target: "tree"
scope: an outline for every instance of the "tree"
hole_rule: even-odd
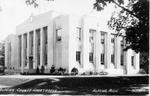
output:
[[[109,21],[108,22],[108,26],[112,29],[113,29],[118,32],[119,35],[121,30],[125,30],[126,35],[125,40],[126,38],[126,50],[130,48],[134,50],[136,51],[134,52],[141,52],[140,59],[140,67],[143,68],[148,74],[149,66],[149,30],[149,1],[147,0],[129,0],[128,4],[126,6],[122,6],[124,5],[124,0],[96,0],[96,2],[94,4],[94,8],[99,11],[103,10],[105,6],[106,6],[110,3],[112,3],[122,9],[118,12],[114,12],[111,17]]]
[[[136,51],[137,52],[149,52],[149,1],[147,0],[129,0],[127,5],[125,7],[124,4],[124,0],[96,0],[96,2],[94,4],[94,8],[98,11],[99,11],[103,10],[105,6],[106,6],[110,3],[112,3],[116,6],[117,6],[122,9],[120,12],[114,12],[108,23],[109,27],[113,29],[119,33],[120,33],[121,30],[125,30],[126,36],[125,38],[127,43],[126,49],[128,49],[130,48]]]
[[[35,8],[39,6],[38,0],[27,0],[25,1],[27,5],[33,5]],[[53,0],[44,0],[47,1],[55,1]]]

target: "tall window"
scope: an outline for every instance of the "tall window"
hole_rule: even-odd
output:
[[[81,58],[80,60],[81,56],[81,52],[80,51],[76,51],[76,61],[80,63],[79,64],[81,63]]]
[[[114,63],[114,54],[111,54],[111,63],[115,64]]]
[[[40,29],[37,29],[36,31],[37,33],[38,45],[40,45]]]
[[[93,29],[90,29],[89,32],[89,36],[90,34],[89,38],[89,42],[91,43],[95,42],[93,41],[94,39],[94,33],[97,31]]]
[[[114,35],[112,35],[111,42],[112,44],[116,42],[114,42],[115,40],[115,39]]]
[[[19,63],[21,67],[21,57],[22,59],[21,54],[21,50],[22,46],[21,48],[22,44],[21,35],[19,37]]]
[[[93,52],[90,52],[89,55],[89,62],[93,63]]]
[[[25,68],[27,65],[27,34],[24,34],[24,38],[25,42],[24,40],[25,44],[25,54],[24,52],[25,58]]]
[[[46,45],[48,40],[47,39],[48,34],[47,36],[47,28],[48,30],[47,26],[45,27],[43,27],[44,35],[44,36],[45,41],[44,39],[45,43]]]
[[[29,39],[30,37],[30,46],[31,50],[30,51],[30,55],[33,55],[33,31],[32,31],[28,34],[30,34]]]
[[[105,40],[106,32],[100,32],[101,36],[101,42],[102,46],[101,51],[102,49],[101,58],[101,64],[104,65],[105,63],[105,51],[104,53],[105,49]]]
[[[131,63],[133,67],[134,65],[134,56],[131,56]]]
[[[104,65],[104,53],[102,53],[101,56],[101,64]]]
[[[47,26],[45,27],[43,27],[44,35],[44,44],[45,42],[44,51],[44,59],[45,63],[44,61],[45,65],[47,65],[47,51],[48,53],[47,48],[47,40],[48,42],[47,38],[48,34],[47,36]]]
[[[111,34],[111,50],[112,48],[111,53],[111,63],[114,64],[115,62],[114,63],[115,59],[115,34]]]
[[[62,37],[61,39],[62,33],[62,32],[61,28],[60,28],[56,30],[56,37],[57,41],[61,41]]]
[[[37,48],[37,64],[39,67],[40,63],[40,50],[41,52],[40,47],[40,38],[41,40],[40,35],[40,29],[38,29],[36,30],[37,40],[37,45],[38,43]]]
[[[81,40],[81,28],[79,27],[76,28],[77,32],[77,39],[80,40]]]
[[[105,35],[106,33],[105,32],[101,32],[101,44],[104,44],[105,42]]]
[[[124,56],[122,54],[121,56],[121,66],[123,66],[123,62],[124,58],[123,60]]]
[[[123,49],[124,46],[123,43],[123,38],[122,36],[121,45],[120,43],[121,49],[121,66],[123,66],[123,59],[124,61],[123,57],[124,59],[123,52],[124,47]]]

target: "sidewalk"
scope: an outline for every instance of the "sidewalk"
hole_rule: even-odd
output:
[[[59,78],[72,77],[131,77],[142,76],[140,77],[145,76],[150,76],[147,74],[138,74],[134,75],[136,74],[131,75],[133,74],[125,75],[115,75],[117,74],[109,75],[69,75],[65,76],[57,75],[23,75],[17,74],[19,75],[4,75],[0,76],[0,78],[22,78],[23,80],[23,78],[27,79],[31,79],[44,78]]]

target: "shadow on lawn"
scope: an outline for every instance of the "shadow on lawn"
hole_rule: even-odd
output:
[[[148,89],[144,89],[144,87],[148,87],[148,76],[141,76],[143,77],[137,76],[138,77],[134,76],[135,77],[73,77],[55,78],[51,78],[37,79],[27,82],[23,84],[18,85],[11,88],[9,89],[14,89],[13,91],[7,92],[4,91],[3,94],[61,94],[65,95],[66,94],[71,95],[76,94],[76,95],[97,94],[105,94],[107,95],[112,94],[116,94],[120,95],[125,94],[123,95],[133,94],[131,95],[136,94],[141,95],[148,94]]]

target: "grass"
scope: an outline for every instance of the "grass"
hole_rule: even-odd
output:
[[[68,94],[72,95],[76,94],[80,95],[91,94],[99,95],[100,94],[107,94],[105,95],[112,94],[127,95],[132,94],[139,95],[148,94],[148,89],[144,89],[144,87],[148,87],[148,76],[129,76],[107,77],[89,77],[83,76],[79,77],[73,76],[69,76],[67,77],[51,77],[39,78],[35,78],[32,80],[27,81],[29,80],[27,78],[23,80],[22,79],[14,80],[14,81],[11,79],[10,78],[11,82],[15,82],[13,86],[9,89],[16,89],[12,92],[10,92],[6,91],[1,93],[6,94],[33,94],[31,93],[38,94],[66,94],[64,95]],[[31,90],[26,92],[24,91],[17,91],[17,89],[26,90]],[[0,84],[1,82],[3,80],[0,80]],[[49,90],[50,91],[45,91],[45,90]],[[0,79],[2,79],[1,77]],[[22,84],[21,82],[22,80]],[[8,83],[10,83],[9,81]],[[35,91],[36,90],[38,91]],[[40,91],[41,90],[43,91]]]
[[[19,85],[28,81],[29,81],[29,79],[21,78],[6,78],[0,77],[0,85],[10,86],[14,86]]]

